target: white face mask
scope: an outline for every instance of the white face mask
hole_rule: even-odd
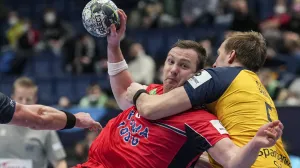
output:
[[[89,101],[94,102],[98,100],[98,96],[93,94],[92,94],[88,96]]]
[[[44,17],[45,22],[49,24],[53,24],[56,20],[56,16],[55,13],[51,12],[47,13],[46,13]]]
[[[13,16],[9,18],[8,21],[9,25],[12,26],[16,24],[19,20],[17,17]]]
[[[281,14],[286,13],[286,7],[283,5],[279,5],[275,6],[275,13],[277,14]]]
[[[29,24],[24,24],[23,27],[23,31],[26,32],[29,30]]]

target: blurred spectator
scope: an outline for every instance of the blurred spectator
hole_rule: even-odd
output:
[[[212,40],[209,39],[209,38],[205,38],[207,39],[204,39],[198,42],[204,47],[204,48],[206,51],[208,59],[209,57],[213,57],[213,47]]]
[[[87,34],[83,34],[74,40],[68,41],[71,43],[67,48],[66,46],[65,61],[65,67],[66,71],[70,72],[71,71],[77,74],[87,73],[91,73],[95,72],[95,66],[96,46],[95,41],[91,36]]]
[[[58,108],[66,109],[71,107],[72,106],[69,99],[67,97],[63,96],[59,98],[58,104]]]
[[[280,82],[277,79],[277,73],[273,72],[271,69],[265,68],[259,71],[258,75],[263,85],[264,85],[270,96],[273,100],[276,100],[281,90]]]
[[[23,33],[19,39],[17,43],[16,54],[14,59],[12,60],[11,65],[11,69],[10,73],[18,75],[23,73],[23,71],[29,58],[33,56],[35,49],[35,48],[39,41],[39,31],[33,28],[30,20],[29,19],[25,19],[23,22]]]
[[[129,15],[129,19],[128,23],[129,27],[134,28],[142,27],[145,28],[152,28],[167,27],[172,26],[178,23],[178,22],[172,15],[165,13],[164,12],[164,4],[158,0],[142,0],[138,2],[138,7],[137,9],[132,11]]]
[[[285,31],[290,31],[300,34],[300,1],[298,0],[293,0],[293,2],[291,8],[291,17],[288,23],[281,28]]]
[[[223,24],[228,25],[232,22],[233,18],[233,14],[231,6],[230,5],[230,1],[232,0],[219,0],[219,1],[216,12],[215,21],[216,24]]]
[[[51,50],[56,54],[61,54],[61,50],[67,40],[70,40],[73,35],[73,30],[71,26],[65,22],[60,19],[57,15],[55,9],[50,8],[45,10],[43,17],[41,29],[43,43],[40,46],[42,50],[45,47],[50,47]]]
[[[300,78],[298,78],[294,80],[288,89],[289,93],[290,92],[289,96],[286,101],[288,105],[292,105],[296,106],[295,105],[299,106],[300,104]]]
[[[284,0],[277,0],[273,10],[274,10],[274,15],[269,18],[265,20],[260,24],[260,28],[267,42],[268,46],[272,49],[276,51],[281,42],[281,35],[282,35],[281,31],[282,27],[288,26],[287,25],[290,20],[290,14],[289,16],[288,11],[287,2]]]
[[[7,167],[22,167],[43,168],[47,168],[48,162],[49,160],[55,168],[67,168],[67,164],[65,160],[66,155],[58,136],[55,131],[44,131],[32,130],[28,128],[16,126],[6,125],[0,125],[1,136],[0,141],[1,146],[0,149],[0,158],[5,159],[9,159],[13,165],[9,165],[9,161]],[[36,104],[37,100],[37,95],[38,87],[29,78],[23,77],[16,80],[13,86],[13,90],[12,97],[16,102],[29,105]],[[4,165],[1,159],[0,165]],[[22,159],[19,161],[15,160],[17,159]],[[33,166],[29,166],[31,162]]]
[[[18,75],[22,73],[27,61],[28,57],[33,55],[35,45],[38,43],[39,37],[39,32],[36,30],[32,28],[31,23],[29,19],[26,19],[20,20],[17,13],[13,11],[11,11],[8,16],[8,21],[10,26],[8,30],[7,31],[7,38],[9,42],[10,46],[4,50],[2,50],[0,62],[1,66],[1,72]]]
[[[73,151],[70,154],[70,158],[72,158],[70,162],[71,165],[76,165],[80,163],[86,162],[88,157],[88,152],[90,147],[92,143],[96,138],[97,137],[97,133],[95,132],[87,132],[85,139],[83,141],[76,143],[76,144]]]
[[[192,27],[197,26],[203,24],[212,24],[214,21],[214,16],[215,16],[218,5],[219,0],[200,0],[202,1],[196,0],[183,0],[182,4],[181,13],[181,18],[183,22],[184,25],[188,27]]]
[[[155,74],[155,63],[151,56],[146,55],[146,54],[141,44],[139,43],[132,43],[129,49],[129,54],[130,60],[128,64],[129,68],[128,70],[132,75],[133,80],[136,82],[144,84],[148,84],[153,83],[154,78]]]
[[[233,20],[229,30],[234,31],[251,31],[249,30],[255,31],[259,31],[259,28],[257,20],[249,13],[247,2],[246,0],[232,0],[231,3],[231,7],[233,8],[234,12]]]
[[[23,25],[23,29],[24,33],[23,34],[18,41],[18,50],[20,50],[22,52],[33,52],[33,51],[35,47],[38,43],[39,42],[39,38],[40,32],[32,27],[32,24],[30,20],[29,19],[25,19]]]
[[[83,97],[80,101],[79,106],[85,108],[93,107],[96,108],[115,107],[116,107],[116,102],[108,97],[102,90],[100,86],[97,84],[91,84],[87,89],[87,95]]]
[[[300,53],[300,38],[299,34],[292,32],[284,32],[282,36],[282,41],[280,46],[278,46],[279,50],[277,51],[283,54],[295,55],[299,55]]]
[[[8,15],[8,23],[9,27],[7,31],[6,32],[6,37],[8,40],[9,44],[12,49],[16,49],[18,41],[22,35],[23,35],[25,31],[24,30],[24,24],[19,17],[17,12],[15,11],[10,11]]]

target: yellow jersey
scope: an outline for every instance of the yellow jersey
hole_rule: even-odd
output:
[[[193,107],[198,106],[206,105],[207,109],[217,116],[220,121],[227,130],[231,139],[237,146],[241,147],[247,144],[256,134],[256,133],[261,126],[267,123],[278,119],[278,115],[274,103],[258,77],[254,72],[245,69],[241,67],[221,67],[219,68],[213,68],[204,70],[199,74],[188,80],[184,87],[189,97]],[[290,168],[291,166],[289,156],[285,150],[281,139],[280,138],[272,148],[264,148],[260,150],[258,158],[252,167],[255,168]],[[216,162],[210,159],[213,166],[216,167],[220,167]]]

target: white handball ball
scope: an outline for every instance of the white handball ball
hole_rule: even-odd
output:
[[[110,0],[91,0],[85,7],[83,10],[82,15],[82,21],[85,28],[91,35],[98,37],[103,37],[107,36],[110,32],[109,28],[111,24],[115,24],[117,29],[120,27],[120,19],[118,13],[118,9],[116,5]]]

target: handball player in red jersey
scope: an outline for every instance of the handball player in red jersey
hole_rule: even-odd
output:
[[[92,144],[89,151],[89,157],[87,162],[74,167],[77,168],[159,168],[176,167],[181,168],[193,166],[196,162],[201,154],[206,151],[217,161],[225,167],[236,168],[234,167],[242,168],[250,167],[257,158],[260,148],[272,146],[282,134],[283,125],[278,121],[272,122],[261,127],[255,136],[248,144],[241,148],[237,147],[230,139],[228,133],[215,116],[204,110],[200,109],[192,109],[186,112],[173,116],[159,120],[153,121],[142,118],[134,106],[128,102],[125,97],[126,90],[133,81],[127,69],[128,67],[123,57],[120,47],[120,39],[124,35],[127,16],[122,10],[119,10],[121,25],[120,29],[116,30],[115,25],[111,26],[111,34],[107,37],[108,43],[108,72],[110,76],[110,81],[113,92],[118,104],[124,111],[109,122]],[[162,94],[182,85],[190,76],[203,68],[206,58],[206,54],[205,49],[198,43],[193,41],[185,40],[176,43],[169,52],[164,66],[163,77],[163,85],[152,84],[145,87],[144,91],[150,94]]]

